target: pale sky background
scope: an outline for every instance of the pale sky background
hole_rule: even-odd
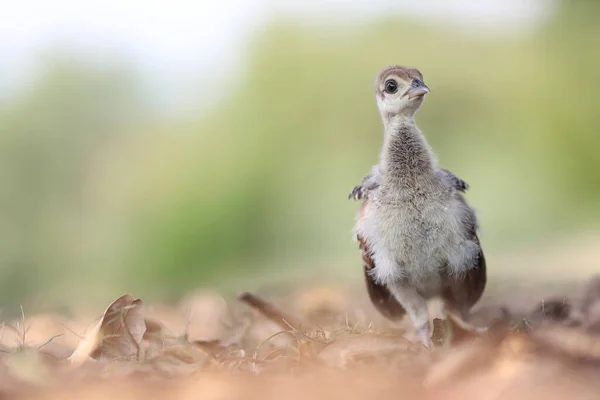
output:
[[[199,79],[214,83],[225,74],[229,66],[243,62],[241,49],[248,37],[273,15],[279,14],[317,24],[334,23],[339,20],[367,21],[384,13],[403,14],[418,19],[424,23],[452,25],[468,34],[518,34],[538,26],[553,10],[554,0],[415,0],[411,1],[369,0],[175,0],[168,1],[134,0],[0,0],[1,17],[0,30],[0,98],[21,92],[35,78],[40,57],[52,49],[65,49],[76,54],[82,53],[95,62],[104,63],[123,58],[144,74],[153,89],[163,94],[166,106],[176,108],[198,96]]]

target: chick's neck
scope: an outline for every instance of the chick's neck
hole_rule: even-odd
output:
[[[385,180],[393,184],[398,184],[402,186],[417,186],[420,182],[429,181],[433,174],[435,161],[432,151],[425,138],[416,125],[412,117],[400,116],[395,118],[390,118],[384,121],[384,142],[381,154],[381,160],[382,174]]]

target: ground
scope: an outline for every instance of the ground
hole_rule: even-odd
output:
[[[600,371],[600,279],[593,278],[561,285],[491,285],[468,324],[455,317],[434,320],[436,346],[429,350],[411,341],[415,339],[409,323],[391,325],[375,312],[360,285],[314,284],[280,293],[257,294],[243,293],[236,298],[224,299],[219,293],[203,291],[187,297],[175,306],[146,304],[130,295],[124,295],[109,305],[100,319],[81,317],[69,319],[54,315],[26,316],[3,324],[0,372],[0,398],[21,399],[146,399],[303,398],[328,399],[334,397],[349,399],[391,398],[418,399],[513,399],[596,398],[600,392],[600,381],[593,379]]]

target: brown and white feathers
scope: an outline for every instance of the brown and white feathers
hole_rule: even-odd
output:
[[[381,71],[376,80],[375,93],[384,128],[384,139],[379,162],[353,191],[351,197],[364,199],[355,228],[356,237],[362,252],[368,293],[375,307],[388,318],[396,320],[408,313],[423,343],[429,345],[429,319],[426,301],[433,297],[441,297],[449,307],[467,316],[469,310],[482,294],[486,281],[486,264],[476,232],[477,224],[474,212],[467,204],[462,194],[469,186],[449,171],[437,168],[433,152],[413,119],[429,89],[424,83],[422,74],[414,68],[394,66]]]

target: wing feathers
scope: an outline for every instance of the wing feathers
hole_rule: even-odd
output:
[[[403,318],[405,311],[385,285],[381,285],[374,280],[369,272],[376,267],[371,256],[367,243],[358,235],[359,246],[364,264],[364,275],[369,297],[375,308],[383,315],[387,318],[393,321],[397,321]]]
[[[446,289],[441,295],[451,308],[457,309],[463,316],[467,314],[470,309],[482,296],[487,280],[486,262],[483,252],[480,247],[477,264],[464,275],[460,276],[446,276]],[[477,235],[474,235],[474,240],[480,245]]]

